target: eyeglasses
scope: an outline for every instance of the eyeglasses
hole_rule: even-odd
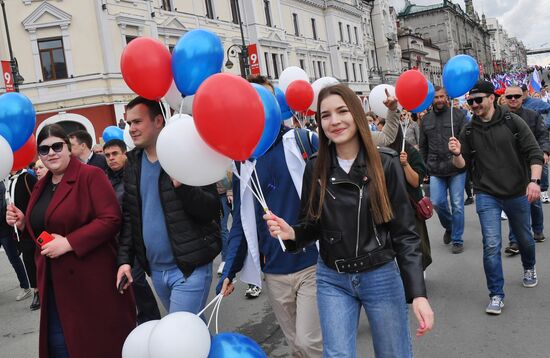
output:
[[[42,145],[38,147],[38,151],[39,155],[44,156],[48,155],[51,149],[56,153],[60,153],[63,149],[65,142],[57,142],[55,143],[54,143],[50,146],[46,145]]]
[[[516,100],[521,98],[523,96],[520,94],[516,94],[512,95],[506,95],[505,98],[509,100],[513,99],[517,99]]]
[[[473,105],[474,101],[477,104],[481,104],[484,98],[488,97],[490,96],[483,96],[479,97],[471,98],[467,99],[467,100],[468,105]]]

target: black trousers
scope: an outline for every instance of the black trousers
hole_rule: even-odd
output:
[[[136,258],[132,270],[133,281],[132,286],[136,302],[137,310],[137,322],[140,324],[153,320],[160,320],[160,312],[154,295],[151,288],[146,279],[146,274]]]

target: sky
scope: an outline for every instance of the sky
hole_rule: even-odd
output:
[[[550,8],[548,0],[473,0],[474,7],[480,18],[483,13],[489,18],[497,18],[509,35],[517,38],[523,42],[527,49],[550,48]],[[550,65],[550,53],[527,57],[529,64]],[[442,3],[444,0],[411,0],[411,4],[424,5]],[[391,6],[392,5],[399,11],[404,8],[405,0],[389,0]],[[463,0],[451,0],[459,4],[465,9]]]

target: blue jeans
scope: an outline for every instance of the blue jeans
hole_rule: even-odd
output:
[[[483,239],[483,257],[484,269],[488,288],[491,296],[498,295],[504,297],[504,279],[502,267],[501,250],[502,243],[501,230],[501,211],[505,212],[516,236],[521,256],[522,264],[524,269],[532,269],[535,265],[535,243],[531,231],[530,205],[526,196],[522,196],[509,199],[499,199],[488,194],[478,193],[476,196],[476,208],[480,221]]]
[[[542,203],[540,199],[530,204],[530,210],[532,229],[534,233],[539,234],[543,233],[544,229],[544,215],[542,207]],[[517,240],[515,236],[514,231],[512,228],[511,222],[509,222],[509,238],[510,244],[514,243],[517,244]]]
[[[138,325],[153,320],[160,320],[161,318],[160,312],[154,295],[150,286],[146,279],[146,274],[136,258],[132,267],[132,276],[133,280],[132,287],[133,290],[137,308],[137,319]]]
[[[438,215],[441,224],[447,232],[451,232],[451,239],[453,244],[458,244],[463,245],[464,219],[464,192],[465,188],[466,172],[447,177],[442,177],[430,176],[430,198]],[[449,208],[447,197],[447,192],[449,192],[451,203],[451,211]]]
[[[541,179],[541,191],[547,191],[549,186],[548,173],[548,164],[543,164],[543,169]]]
[[[4,237],[0,237],[0,247],[4,247],[4,249],[10,263],[14,269],[16,273],[21,289],[27,289],[30,287],[26,272],[23,263],[20,258],[17,250],[16,243],[9,235]]]
[[[317,267],[317,298],[323,341],[323,357],[356,357],[356,347],[357,331],[361,305],[364,308],[371,328],[374,349],[376,358],[408,358],[413,356],[411,339],[408,324],[408,312],[403,285],[398,268],[395,261],[391,261],[373,270],[355,274],[340,273],[328,267],[319,259]]]
[[[231,209],[228,203],[226,194],[220,195],[220,199],[223,211],[223,215],[221,218],[221,228],[222,250],[221,254],[222,258],[222,261],[224,261],[227,253],[227,249],[228,241],[227,243],[229,233],[228,226],[228,218],[231,213]]]
[[[157,294],[166,310],[170,313],[184,311],[198,314],[204,307],[207,300],[212,279],[212,262],[203,266],[197,267],[189,277],[185,277],[178,267],[165,271],[152,271],[151,278]]]
[[[68,358],[69,356],[66,345],[63,331],[59,316],[53,287],[47,287],[48,295],[47,301],[48,313],[48,345],[49,357],[54,358]]]

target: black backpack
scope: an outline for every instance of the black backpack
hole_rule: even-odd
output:
[[[507,112],[504,114],[504,118],[503,122],[509,130],[514,139],[516,146],[516,150],[517,148],[519,152],[518,144],[519,146],[519,130],[516,124],[512,119],[511,113]],[[473,135],[472,137],[473,130],[471,121],[464,126],[465,132],[465,137],[471,152],[471,156],[473,159],[477,151],[476,151],[473,144]]]

